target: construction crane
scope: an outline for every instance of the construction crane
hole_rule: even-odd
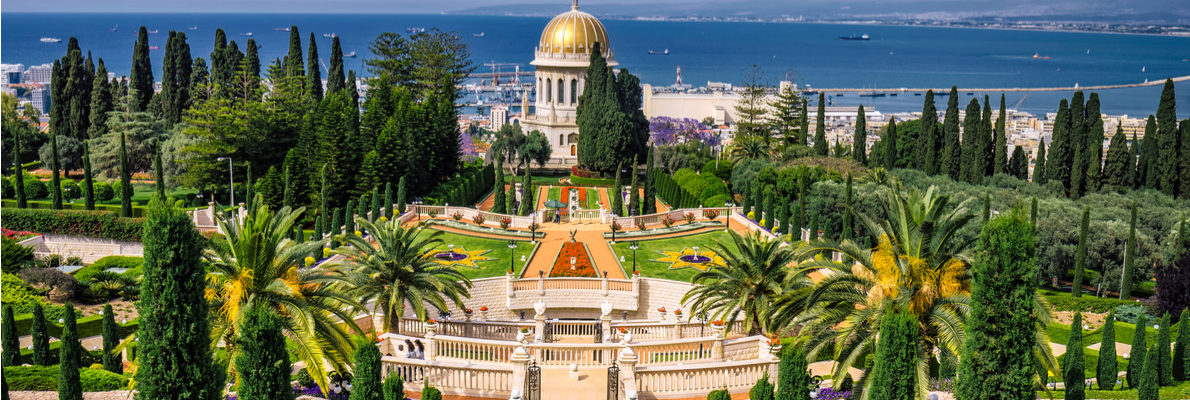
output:
[[[516,63],[508,63],[492,61],[488,63],[484,63],[483,66],[491,68],[491,74],[475,74],[478,75],[486,75],[491,78],[491,82],[492,86],[499,86],[501,82],[501,77],[511,77],[513,84],[520,84],[520,76],[522,73],[520,69],[520,64]],[[514,72],[503,72],[502,69],[510,66],[514,68]]]
[[[1027,97],[1027,95],[1023,95],[1019,101],[1011,108],[1014,110],[1019,110],[1019,108],[1023,102]]]

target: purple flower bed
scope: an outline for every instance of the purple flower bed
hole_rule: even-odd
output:
[[[699,121],[691,118],[674,118],[661,116],[650,119],[650,142],[657,145],[665,145],[693,141],[698,141],[713,147],[719,145],[720,139],[706,126]]]
[[[841,392],[837,391],[832,388],[824,388],[819,390],[818,396],[814,399],[819,400],[829,400],[846,399],[850,399],[852,393],[850,390]]]

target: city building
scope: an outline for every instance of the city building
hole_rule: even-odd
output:
[[[491,116],[490,129],[493,131],[499,131],[504,125],[508,123],[508,105],[496,105],[491,108],[490,115]]]
[[[21,82],[26,83],[38,83],[49,84],[52,79],[52,64],[46,64],[31,66],[21,75]]]
[[[589,63],[592,48],[598,43],[601,53],[607,60],[608,65],[613,67],[619,64],[614,59],[614,52],[611,47],[607,30],[599,20],[590,14],[579,10],[577,0],[573,0],[570,11],[558,15],[549,21],[543,31],[532,63],[536,68],[534,81],[536,96],[533,112],[526,115],[520,121],[525,132],[540,131],[548,138],[552,148],[551,163],[570,165],[577,164],[578,126],[576,120],[578,100],[585,84],[585,73]],[[527,110],[527,99],[522,97],[522,109]]]

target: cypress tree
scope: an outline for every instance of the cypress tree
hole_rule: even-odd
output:
[[[120,189],[121,205],[121,217],[132,217],[132,209],[131,200],[132,194],[131,173],[128,160],[126,138],[125,131],[121,129],[120,134],[119,163],[120,163],[120,181],[121,185]]]
[[[948,104],[943,123],[944,136],[943,141],[940,147],[941,151],[941,155],[939,169],[938,173],[943,173],[947,174],[956,181],[961,179],[962,153],[962,148],[960,138],[958,98],[957,87],[952,86],[948,98]]]
[[[275,314],[266,308],[258,306],[248,311],[240,327],[239,352],[235,358],[235,365],[239,375],[237,397],[246,400],[282,400],[294,398],[294,390],[290,386],[290,367],[283,332],[284,322]]]
[[[769,377],[766,372],[754,385],[749,392],[749,400],[774,400],[774,387],[769,381]]]
[[[348,93],[351,97],[355,109],[359,109],[359,93],[357,89],[357,79],[354,70],[349,70],[347,78],[347,89]]]
[[[1010,158],[1008,167],[1006,171],[1019,179],[1025,180],[1028,176],[1028,162],[1022,146],[1017,146],[1012,153],[1012,157]]]
[[[817,115],[813,149],[815,155],[822,156],[827,156],[828,154],[829,146],[826,139],[825,132],[825,94],[820,92],[818,102]]]
[[[1035,323],[1032,313],[1038,278],[1036,259],[1036,230],[1022,212],[1014,211],[983,224],[980,240],[980,250],[972,271],[971,309],[966,328],[967,335],[964,341],[955,397],[964,400],[981,399],[1034,399],[1037,395],[1033,392],[1035,331]]]
[[[842,232],[841,237],[843,240],[852,239],[853,231],[853,185],[851,173],[849,173],[846,180],[845,195],[845,206],[842,212]]]
[[[398,182],[397,200],[397,205],[399,214],[404,214],[406,210],[406,201],[407,196],[406,185],[406,180],[403,175]]]
[[[1039,185],[1044,185],[1048,179],[1046,169],[1047,169],[1046,160],[1046,149],[1044,140],[1039,140],[1039,146],[1034,164],[1032,179],[1033,182]]]
[[[392,219],[394,217],[393,212],[393,208],[394,202],[392,186],[391,182],[387,182],[385,185],[384,199],[383,206],[383,216],[388,219]]]
[[[505,195],[505,180],[501,161],[497,159],[496,164],[497,164],[495,173],[496,175],[496,181],[493,190],[493,206],[489,211],[494,213],[501,214],[506,213],[505,204],[506,200]]]
[[[807,145],[807,137],[809,133],[808,106],[808,99],[803,96],[800,112],[800,128],[798,132],[798,143],[804,146]]]
[[[385,379],[383,388],[384,400],[405,400],[404,388],[403,381],[399,374],[390,374],[387,379]]]
[[[638,161],[634,158],[633,164],[631,170],[631,188],[630,199],[628,207],[628,215],[641,215],[641,203],[640,189],[638,179]]]
[[[609,196],[611,196],[611,212],[619,217],[624,215],[623,209],[624,209],[622,192],[623,182],[621,177],[622,163],[617,165],[616,170],[615,179],[613,187],[609,189]]]
[[[20,352],[21,348],[19,341],[20,336],[17,332],[12,306],[6,305],[3,308],[3,319],[0,325],[0,366],[4,367],[17,366],[22,365]]]
[[[1134,186],[1138,188],[1157,188],[1157,174],[1156,169],[1158,153],[1158,131],[1156,119],[1152,113],[1147,119],[1143,137],[1141,142]]]
[[[381,377],[381,355],[377,346],[365,340],[359,340],[354,356],[352,388],[349,400],[377,400],[385,398],[385,384]]]
[[[798,204],[797,206],[798,214],[795,221],[797,225],[797,231],[798,237],[800,237],[802,229],[806,227],[807,219],[808,181],[804,176],[799,179],[798,188]],[[815,234],[812,230],[811,235]]]
[[[341,208],[335,208],[332,212],[332,219],[331,232],[330,232],[332,236],[342,234],[344,225],[343,223],[342,210]],[[335,247],[336,243],[332,241],[332,247]],[[350,199],[348,205],[353,205]],[[350,212],[350,208],[349,210],[346,212]]]
[[[1070,334],[1067,348],[1062,365],[1063,371],[1063,379],[1065,387],[1065,398],[1069,400],[1081,400],[1085,399],[1085,380],[1083,343],[1082,338],[1083,335],[1081,313],[1075,312],[1070,328]]]
[[[313,99],[319,101],[323,98],[323,89],[317,49],[314,33],[310,31],[309,40],[307,70],[307,85],[310,94]]]
[[[163,201],[167,199],[165,188],[166,190],[165,178],[163,170],[163,163],[161,155],[161,144],[159,141],[155,149],[154,158],[156,189],[157,197]],[[248,187],[249,193],[251,190],[251,184]]]
[[[752,197],[750,194],[750,190],[745,186],[744,192],[741,196],[741,202],[740,207],[742,208],[742,212],[745,216],[752,211]],[[727,216],[730,217],[730,215]]]
[[[519,215],[526,216],[533,211],[535,207],[534,200],[534,191],[531,179],[531,168],[526,165],[525,172],[522,184],[522,194]]]
[[[295,25],[290,27],[290,34],[288,52],[284,59],[283,64],[286,76],[293,77],[300,77],[305,75],[303,64],[303,58],[302,54],[300,33],[297,26]]]
[[[753,205],[755,209],[753,212],[753,220],[759,222],[763,217],[763,205],[762,184],[758,182],[753,182],[751,185],[751,195],[753,199]]]
[[[283,202],[283,206],[293,208],[295,207],[295,198],[290,166],[284,166],[284,183]]]
[[[1190,309],[1183,309],[1180,315],[1178,335],[1173,349],[1172,358],[1172,375],[1175,380],[1182,381],[1190,380],[1190,327]]]
[[[51,148],[51,166],[52,172],[51,179],[52,209],[63,209],[63,198],[60,175],[61,169],[59,148],[57,139],[60,134],[51,132],[50,136]]]
[[[1163,87],[1156,117],[1157,127],[1155,168],[1155,175],[1156,187],[1166,194],[1177,195],[1178,173],[1178,130],[1176,112],[1176,99],[1172,79],[1167,79]],[[1166,380],[1162,376],[1162,383],[1165,384]]]
[[[182,210],[170,207],[162,201],[152,201],[143,228],[144,259],[141,298],[137,305],[140,317],[136,380],[140,398],[147,399],[166,398],[196,400],[212,400],[220,397],[223,386],[222,369],[213,362],[210,343],[209,307],[204,297],[206,276],[202,260],[203,240],[188,217]]]
[[[1086,141],[1082,166],[1085,170],[1082,194],[1096,191],[1100,188],[1101,172],[1103,165],[1103,143],[1105,134],[1098,93],[1091,93],[1086,105]]]
[[[144,26],[141,26],[138,32],[138,38],[134,47],[132,65],[132,70],[130,76],[129,87],[130,91],[135,90],[131,104],[132,110],[137,112],[144,111],[148,111],[149,102],[154,93],[154,80],[149,51],[148,35],[147,30]]]
[[[350,203],[347,208],[349,212],[348,215],[352,213],[361,216],[367,216],[369,208],[369,204],[367,194],[366,192],[359,197],[358,202],[355,202],[356,208],[352,208]]]
[[[81,143],[84,151],[83,155],[84,177],[83,185],[84,205],[86,210],[94,210],[95,206],[93,172],[92,168],[88,141],[84,139]]]
[[[1032,199],[1030,214],[1030,223],[1034,225],[1036,231],[1038,216],[1038,201],[1035,195]]]
[[[1171,350],[1170,317],[1168,313],[1164,313],[1160,321],[1156,344],[1155,343],[1158,362],[1157,366],[1159,382],[1161,386],[1169,386],[1173,384]]]
[[[1131,187],[1131,178],[1134,168],[1132,164],[1134,157],[1130,152],[1127,143],[1127,139],[1123,133],[1122,126],[1118,125],[1116,133],[1112,136],[1103,169],[1102,178],[1102,182],[1104,186],[1110,187],[1114,190],[1122,190]]]
[[[891,171],[895,168],[898,157],[897,146],[897,136],[895,119],[891,119],[886,129],[885,136],[881,139],[886,143],[884,147],[885,151],[884,160],[884,167],[887,171]]]
[[[1126,378],[1129,388],[1135,388],[1139,387],[1144,373],[1144,368],[1148,358],[1146,352],[1147,341],[1146,336],[1147,317],[1143,313],[1137,317],[1133,339],[1131,346],[1129,364],[1126,371]]]
[[[1129,225],[1129,235],[1126,244],[1124,264],[1121,277],[1120,300],[1127,300],[1131,299],[1131,291],[1136,253],[1136,244],[1137,203],[1134,201],[1131,207],[1131,215]]]
[[[1179,168],[1178,189],[1180,198],[1190,198],[1190,119],[1183,119],[1180,124],[1180,128],[1178,132],[1179,138],[1178,140],[1181,145],[1179,151]]]
[[[761,221],[765,227],[772,227],[775,212],[773,200],[773,194],[772,190],[765,190],[762,198],[761,207],[764,214],[759,213],[757,214],[758,221]]]
[[[994,148],[993,174],[997,174],[1005,172],[1007,164],[1006,121],[1006,113],[1005,96],[1002,92],[1000,100],[998,117],[995,124],[993,144]]]
[[[1086,114],[1086,107],[1082,91],[1076,91],[1071,99],[1070,108],[1070,120],[1069,137],[1073,151],[1073,156],[1069,164],[1071,177],[1070,183],[1067,187],[1070,197],[1075,198],[1081,197],[1084,193],[1086,176],[1085,161],[1087,150],[1087,142],[1088,130]]]
[[[259,85],[261,77],[261,68],[259,56],[259,47],[253,38],[249,38],[246,43],[245,55],[243,60],[244,66],[246,69],[245,73],[247,80],[248,90],[252,93]]]
[[[46,326],[46,322],[43,308],[41,303],[35,303],[31,324],[32,358],[32,364],[35,365],[47,366],[52,364],[49,354],[49,337]]]
[[[1160,380],[1159,375],[1160,363],[1157,349],[1149,349],[1146,353],[1145,361],[1143,364],[1142,372],[1139,378],[1137,395],[1139,400],[1159,400],[1159,392]]]
[[[510,182],[507,189],[505,196],[505,214],[515,215],[517,214],[517,210],[516,206],[517,202],[515,184]]]
[[[1104,323],[1102,331],[1102,339],[1099,351],[1096,379],[1099,390],[1114,390],[1118,374],[1118,367],[1115,348],[1115,338],[1114,325],[1115,319],[1114,314],[1114,310],[1111,310]]]
[[[1082,278],[1086,267],[1087,247],[1087,239],[1089,224],[1089,208],[1084,207],[1083,215],[1081,220],[1078,246],[1076,252],[1076,256],[1072,280],[1072,296],[1076,298],[1081,297],[1082,287]]]
[[[332,39],[332,45],[327,77],[327,92],[332,93],[340,91],[346,88],[346,85],[343,64],[343,54],[339,37],[335,35]]]
[[[865,110],[862,104],[858,106],[852,154],[853,159],[862,165],[867,165],[867,154],[866,143],[867,139]]]
[[[1067,99],[1061,99],[1053,126],[1053,139],[1051,143],[1049,158],[1046,163],[1047,172],[1050,180],[1061,182],[1066,188],[1070,188],[1070,164],[1073,158],[1073,147],[1070,136],[1070,128],[1071,114]]]
[[[370,212],[368,215],[368,220],[373,221],[377,220],[380,215],[382,205],[379,191],[379,187],[373,187],[371,195],[371,205]]]
[[[644,185],[644,195],[642,199],[643,205],[643,214],[652,214],[657,212],[656,207],[656,183],[654,177],[654,147],[650,146],[647,151],[646,162],[646,167]],[[800,134],[804,137],[804,131]],[[803,116],[805,111],[803,107]],[[744,211],[746,216],[747,210]],[[803,105],[805,100],[803,98]],[[804,125],[804,116],[803,123]]]
[[[977,183],[981,180],[984,169],[983,161],[985,154],[980,152],[982,147],[980,131],[982,130],[982,122],[980,121],[981,111],[978,99],[972,99],[966,107],[962,133],[962,158],[961,173],[963,181],[969,183]]]
[[[115,314],[110,304],[106,304],[103,309],[102,332],[102,346],[103,350],[102,363],[104,370],[118,374],[123,374],[123,367],[121,357],[115,350],[119,343],[118,330],[115,320]]]
[[[869,397],[873,399],[896,400],[907,400],[916,398],[918,324],[917,319],[904,310],[887,310],[881,321],[869,386]]]
[[[776,400],[804,400],[809,398],[809,391],[812,384],[811,378],[808,373],[808,366],[806,354],[797,346],[787,346],[782,349],[778,371],[778,384],[775,396]]]
[[[917,155],[915,168],[925,172],[929,175],[933,175],[937,173],[938,165],[938,153],[937,144],[942,140],[937,135],[936,127],[937,128],[938,119],[933,90],[928,90],[925,95],[921,120],[921,129],[919,133],[917,144]]]
[[[356,203],[354,199],[349,199],[343,215],[345,226],[345,233],[349,235],[355,231],[354,220],[353,216],[356,215],[355,210],[357,209],[354,207]],[[362,217],[366,214],[358,214]]]
[[[59,378],[57,387],[59,400],[82,400],[83,396],[80,369],[82,347],[79,342],[75,313],[72,303],[66,303],[65,308],[59,353]]]
[[[17,126],[17,129],[12,129],[13,135],[13,147],[14,181],[15,191],[18,208],[27,208],[27,198],[24,189],[24,171],[20,155],[22,150],[21,147],[21,141],[22,131],[27,130]]]

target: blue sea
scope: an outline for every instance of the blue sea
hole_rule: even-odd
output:
[[[681,66],[684,82],[700,87],[709,81],[741,83],[752,65],[760,66],[769,84],[791,77],[797,84],[827,88],[850,87],[1046,87],[1134,83],[1190,74],[1190,37],[865,25],[604,20],[617,61],[648,84],[667,85],[674,83],[676,67]],[[337,33],[346,52],[356,51],[359,57],[346,59],[346,66],[363,76],[362,60],[369,56],[368,43],[383,31],[403,32],[412,27],[452,30],[469,43],[473,62],[486,72],[485,62],[518,63],[527,69],[547,18],[441,15],[182,14],[58,14],[4,13],[0,25],[0,62],[38,64],[51,62],[64,53],[67,37],[78,36],[81,46],[105,62],[109,70],[123,76],[129,69],[138,26],[161,32],[150,36],[151,45],[164,49],[168,30],[186,32],[193,56],[209,58],[215,27],[221,27],[242,46],[249,31],[257,41],[263,61],[284,56],[288,45],[288,33],[277,29],[298,25],[305,48],[309,33],[314,32],[323,60],[329,55],[330,40],[321,34]],[[1111,90],[1101,93],[1103,112],[1141,116],[1155,112],[1161,88],[1155,87]],[[1007,93],[1007,105],[1038,114],[1054,111],[1063,93]],[[884,112],[921,110],[921,97],[903,93],[901,96],[862,100]],[[1183,118],[1190,114],[1190,82],[1179,83],[1177,100]],[[862,99],[852,94],[832,99],[836,105],[855,105]],[[869,34],[871,41],[839,41],[838,36]],[[63,43],[48,44],[38,41],[46,36],[63,38]],[[159,70],[163,50],[154,50],[154,67]],[[669,49],[669,56],[649,55],[647,51]]]

